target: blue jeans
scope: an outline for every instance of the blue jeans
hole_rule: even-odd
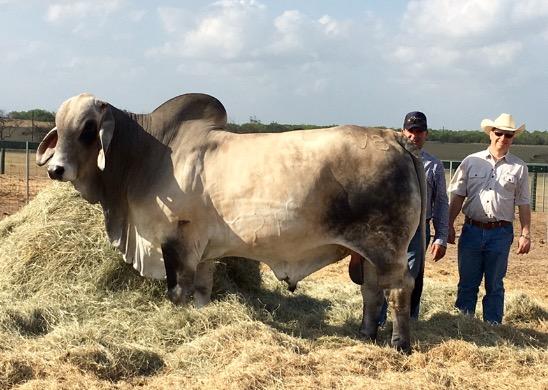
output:
[[[513,229],[512,225],[489,229],[485,229],[469,224],[464,224],[458,244],[458,261],[459,279],[457,297],[455,305],[460,311],[466,314],[475,314],[478,292],[483,276],[485,276],[485,287],[486,293],[483,299],[483,321],[501,324],[504,310],[504,288],[503,279],[506,275],[509,253],[513,240]]]
[[[422,256],[422,249],[420,231],[420,227],[419,227],[412,239],[408,247],[407,258],[408,256],[408,264],[411,275],[415,280],[415,285],[411,297],[410,314],[411,318],[418,319],[420,306],[420,300],[423,288],[424,270],[424,256]],[[379,316],[378,324],[382,326],[386,322],[388,305],[385,297]],[[427,221],[425,228],[426,232],[426,247],[428,247],[431,236],[430,233],[430,225]]]

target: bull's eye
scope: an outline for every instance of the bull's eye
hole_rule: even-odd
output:
[[[97,138],[97,127],[96,122],[92,120],[88,120],[85,124],[83,129],[80,135],[79,140],[83,143],[87,145],[89,145],[93,143]]]

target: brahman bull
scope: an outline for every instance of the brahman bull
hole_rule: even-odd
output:
[[[408,271],[406,250],[423,214],[424,172],[413,146],[396,131],[348,126],[279,133],[237,134],[226,130],[226,112],[219,100],[204,94],[186,94],[171,99],[149,114],[139,115],[123,111],[87,93],[64,101],[56,115],[56,127],[47,134],[39,146],[36,157],[38,165],[48,164],[47,170],[52,179],[71,182],[87,201],[102,204],[109,239],[142,275],[167,279],[168,296],[175,304],[185,304],[192,295],[198,307],[210,301],[214,259],[236,256],[260,260],[269,265],[278,279],[285,280],[293,290],[301,279],[327,265],[352,254],[349,270],[352,279],[362,285],[364,308],[360,333],[376,339],[378,317],[384,289],[395,311],[392,344],[399,349],[410,350],[409,304],[413,281]]]

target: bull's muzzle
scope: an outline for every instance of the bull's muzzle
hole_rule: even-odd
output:
[[[48,175],[51,179],[61,181],[63,180],[63,175],[65,171],[65,167],[58,165],[49,165],[47,169]]]

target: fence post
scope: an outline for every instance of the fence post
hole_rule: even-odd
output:
[[[545,211],[545,207],[546,185],[546,177],[548,174],[548,173],[544,173],[543,176],[543,183],[542,200],[542,209],[543,213]]]
[[[531,193],[532,197],[531,198],[532,206],[532,210],[535,211],[536,211],[536,202],[537,178],[537,172],[534,172],[533,174],[532,185]]]
[[[26,202],[28,205],[30,196],[29,189],[29,168],[30,170],[29,163],[29,143],[30,142],[26,141],[26,157],[25,166],[26,186]]]
[[[5,150],[4,148],[0,148],[0,174],[4,174],[5,172]]]

